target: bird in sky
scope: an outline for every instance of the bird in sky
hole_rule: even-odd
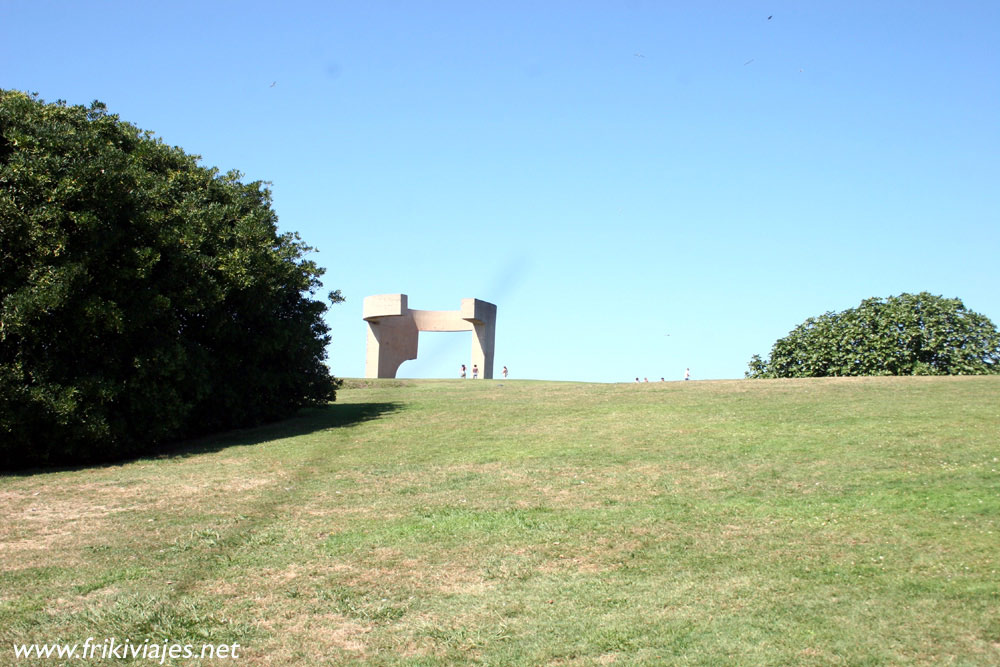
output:
[[[773,15],[769,15],[767,19],[768,20],[770,21],[773,17]]]
[[[270,85],[271,88],[275,87],[277,82],[275,81],[273,81]]]

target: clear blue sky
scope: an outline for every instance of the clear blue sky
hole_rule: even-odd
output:
[[[603,381],[680,379],[688,366],[694,379],[742,377],[748,360],[810,316],[856,306],[863,298],[924,291],[955,298],[1000,324],[1000,40],[1000,2],[831,1],[827,2],[508,1],[224,2],[69,2],[0,0],[0,86],[85,105],[98,98],[120,117],[204,159],[202,163],[270,182],[282,231],[299,231],[326,270],[326,289],[341,289],[348,301],[331,310],[331,367],[337,376],[356,377],[364,373],[365,331],[360,305],[367,294],[407,292],[413,309],[458,309],[461,297],[476,297],[498,304],[497,368],[508,364],[513,378]],[[402,365],[401,377],[453,377],[469,356],[470,334],[421,334],[419,359]]]

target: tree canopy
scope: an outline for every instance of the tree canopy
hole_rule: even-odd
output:
[[[305,257],[312,250],[294,234],[279,234],[269,190],[263,182],[242,183],[240,172],[224,173],[198,165],[198,159],[121,120],[96,101],[88,107],[46,102],[21,92],[0,90],[0,467],[101,460],[150,451],[171,440],[283,418],[303,406],[333,400],[336,382],[324,363],[329,338],[324,303],[314,299],[323,270]]]
[[[775,343],[767,360],[754,355],[750,362],[747,378],[767,378],[891,375],[955,375],[1000,373],[1000,336],[994,324],[987,317],[968,310],[958,298],[945,298],[924,292],[863,300],[859,307],[810,318]]]

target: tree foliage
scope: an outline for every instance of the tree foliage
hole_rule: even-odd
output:
[[[113,458],[151,450],[170,440],[286,417],[302,406],[334,399],[335,383],[324,362],[329,329],[321,319],[327,305],[314,299],[323,270],[303,256],[312,250],[294,234],[278,234],[268,188],[261,182],[243,183],[238,172],[221,173],[198,165],[198,158],[167,145],[111,114],[98,101],[87,107],[45,103],[34,96],[0,89],[0,466],[48,465]]]
[[[955,375],[1000,373],[1000,334],[988,318],[967,309],[959,299],[949,299],[923,292],[919,294],[903,294],[885,299],[873,298],[864,300],[859,307],[808,319],[773,345],[769,360],[754,355],[750,362],[747,378],[764,378],[894,375]]]

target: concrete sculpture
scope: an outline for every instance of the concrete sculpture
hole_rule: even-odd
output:
[[[492,379],[493,373],[496,314],[497,305],[472,298],[462,299],[460,311],[429,311],[409,309],[407,294],[386,294],[365,297],[363,305],[363,319],[368,323],[366,369],[366,378],[394,378],[400,365],[407,360],[417,359],[419,331],[455,332],[473,331],[471,365],[478,365],[484,379]]]

